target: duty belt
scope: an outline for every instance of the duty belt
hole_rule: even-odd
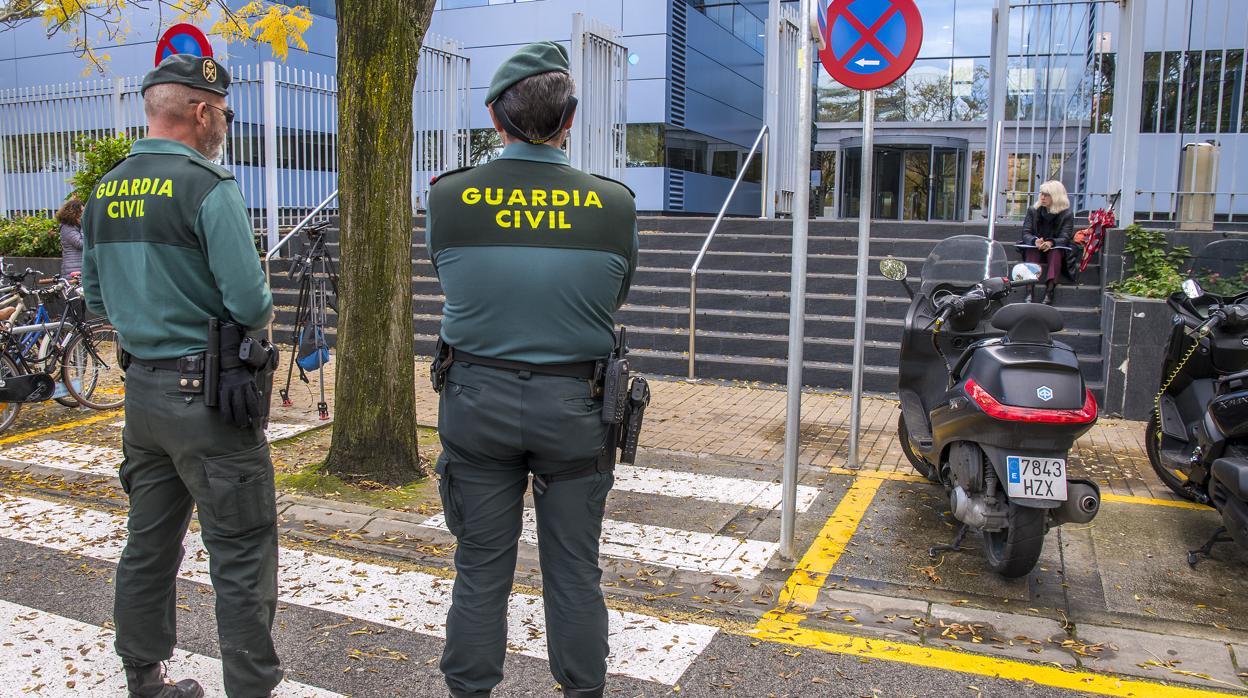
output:
[[[137,365],[157,370],[172,371],[179,371],[181,367],[182,358],[164,359],[158,359],[154,360],[144,359],[131,355],[130,362]]]
[[[458,349],[451,349],[450,359],[454,361],[519,372],[525,372],[534,374],[566,377],[587,380],[592,380],[596,377],[598,361],[552,364],[536,364],[478,356]]]

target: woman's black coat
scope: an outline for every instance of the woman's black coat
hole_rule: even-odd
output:
[[[1027,245],[1035,245],[1038,238],[1052,241],[1056,247],[1069,247],[1072,243],[1074,228],[1074,221],[1073,212],[1069,208],[1057,214],[1050,214],[1046,206],[1028,208],[1023,225],[1021,243]]]

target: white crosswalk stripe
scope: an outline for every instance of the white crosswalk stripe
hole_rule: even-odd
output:
[[[642,494],[652,494],[768,509],[780,507],[782,493],[781,485],[762,481],[697,473],[617,464],[615,474],[615,489]],[[821,492],[818,488],[800,485],[797,489],[797,512],[807,512]]]
[[[70,695],[88,698],[111,698],[126,694],[126,683],[120,660],[114,652],[112,631],[16,604],[0,600],[0,662],[5,667],[6,681],[0,684],[0,698],[39,696],[61,697]],[[172,679],[193,678],[201,683],[207,696],[225,695],[220,662],[213,658],[177,650],[166,666]],[[278,698],[336,698],[339,694],[292,681],[284,681],[273,693]]]
[[[616,468],[614,489],[641,494],[651,494],[767,509],[778,508],[781,498],[781,485],[756,480],[618,464]],[[92,474],[115,474],[123,456],[120,449],[79,444],[49,439],[0,451],[0,459]],[[271,441],[289,438],[311,429],[316,425],[272,424],[267,432]],[[799,485],[797,495],[797,511],[806,512],[819,495],[819,488]]]
[[[450,604],[451,581],[431,575],[338,558],[313,552],[284,550],[281,557],[280,599],[287,604],[315,608],[425,635],[444,637],[446,613]],[[673,686],[716,635],[717,628],[694,623],[668,621],[640,614],[613,610],[609,612],[612,654],[608,664],[612,673]],[[113,562],[119,558],[125,539],[124,517],[30,498],[0,497],[0,537]],[[526,594],[512,594],[509,611],[508,647],[513,652],[544,659],[546,655],[544,624],[541,598]],[[187,554],[182,567],[182,577],[208,584],[208,555],[197,535],[186,539]]]
[[[686,570],[750,578],[758,577],[778,548],[778,543],[739,539],[726,536],[606,519],[603,523],[603,531],[600,552],[603,556]],[[538,545],[536,511],[527,507],[524,511],[522,541],[533,546]],[[445,515],[438,514],[423,522],[424,526],[446,531]]]
[[[754,540],[647,524],[606,519],[603,524],[602,556],[690,571],[753,578],[761,574],[778,549],[778,543]],[[615,489],[619,491],[770,509],[778,507],[781,494],[779,485],[762,481],[620,464],[617,468]],[[120,449],[48,440],[0,451],[0,462],[37,465],[42,467],[103,476],[115,476],[122,457]],[[535,512],[526,508],[522,541],[529,545],[538,545]],[[817,488],[803,486],[798,488],[798,511],[807,511],[820,492]],[[440,514],[425,521],[425,526],[446,532],[445,518]]]
[[[0,460],[18,464],[37,465],[55,469],[102,476],[116,476],[124,455],[120,449],[59,441],[49,439],[8,449],[0,453]]]

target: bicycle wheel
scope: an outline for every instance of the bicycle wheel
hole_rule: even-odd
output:
[[[21,408],[21,403],[13,402],[0,402],[0,432],[6,431],[15,421]],[[0,378],[14,377],[22,374],[15,363],[8,355],[0,355]]]
[[[65,346],[62,358],[62,379],[72,397],[82,406],[97,410],[113,409],[124,405],[125,397],[124,372],[115,361],[118,338],[115,330],[110,324],[96,324],[88,327],[86,332],[75,333]]]

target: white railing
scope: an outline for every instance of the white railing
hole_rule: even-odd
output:
[[[337,188],[337,77],[267,62],[256,65],[232,66],[229,102],[236,115],[227,137],[221,163],[233,172],[267,250],[277,243],[280,230],[291,226]],[[0,215],[46,214],[58,208],[71,191],[68,179],[82,164],[72,149],[79,136],[93,138],[117,134],[140,138],[147,132],[140,90],[141,76],[0,90]],[[413,92],[413,209],[421,208],[432,175],[468,164],[469,139],[469,61],[458,44],[430,33],[422,46],[418,75]]]
[[[469,164],[471,132],[470,123],[470,63],[459,43],[432,34],[427,36],[422,48],[413,95],[413,164],[412,197],[414,210],[424,210],[431,181],[434,176]]]
[[[572,48],[570,62],[579,100],[578,113],[573,123],[569,145],[570,164],[579,169],[615,179],[622,179],[627,162],[627,109],[628,49],[621,42],[620,33],[611,27],[577,13],[573,17]]]

